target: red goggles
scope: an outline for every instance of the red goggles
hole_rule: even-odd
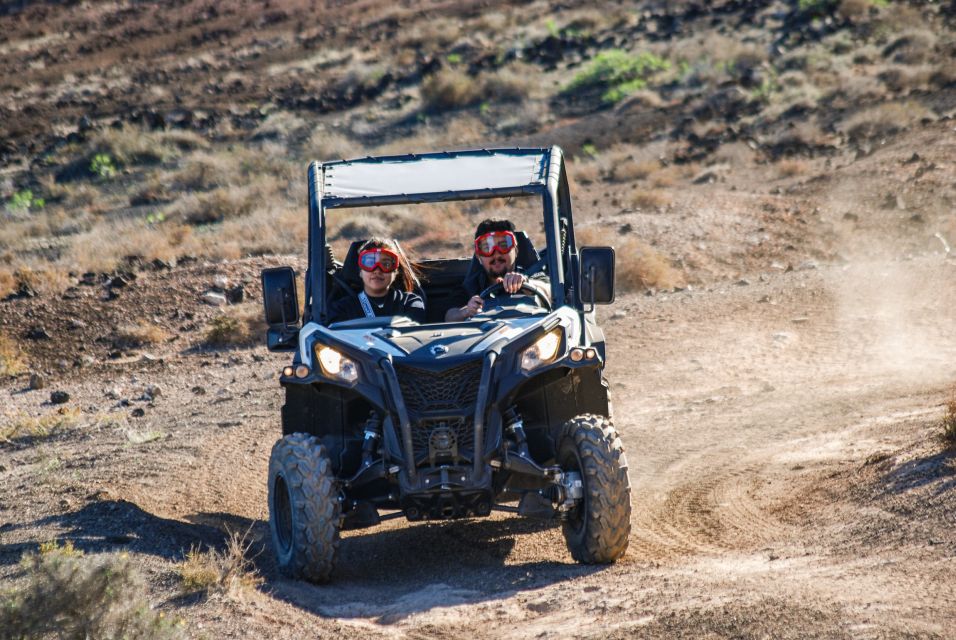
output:
[[[505,254],[512,250],[516,244],[516,239],[514,234],[509,231],[494,231],[483,234],[475,239],[475,250],[478,255],[485,257],[490,257],[497,251],[498,253]]]
[[[396,270],[399,265],[399,258],[397,254],[389,249],[381,248],[372,248],[360,252],[358,259],[359,268],[368,272],[373,272],[376,268],[380,269],[383,273],[390,273]]]

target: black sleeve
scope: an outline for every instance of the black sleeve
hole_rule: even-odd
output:
[[[355,319],[363,316],[361,308],[355,295],[348,295],[337,300],[331,305],[329,312],[329,324]]]
[[[414,293],[403,293],[402,308],[400,314],[408,317],[414,321],[421,324],[426,323],[426,313],[423,299],[418,295]]]

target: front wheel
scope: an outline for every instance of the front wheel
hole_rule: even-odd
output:
[[[583,482],[583,498],[569,513],[563,525],[563,531],[570,553],[576,561],[587,564],[612,563],[623,555],[627,549],[630,530],[630,490],[626,460],[621,439],[608,418],[599,415],[585,414],[567,421],[563,426],[559,443],[558,462],[562,470],[579,472]]]
[[[280,439],[273,447],[269,467],[269,501],[270,529],[279,569],[288,576],[316,582],[326,582],[331,575],[338,549],[341,506],[330,461],[325,448],[311,435],[295,432]]]

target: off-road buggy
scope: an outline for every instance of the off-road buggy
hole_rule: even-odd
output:
[[[280,381],[287,395],[281,414],[283,435],[271,451],[268,494],[271,532],[279,567],[289,575],[314,581],[327,581],[335,563],[341,529],[372,526],[386,519],[440,520],[489,516],[495,510],[560,521],[571,556],[582,563],[610,563],[625,553],[630,529],[630,491],[623,445],[613,426],[604,369],[606,354],[604,334],[595,321],[594,304],[613,302],[614,253],[610,247],[577,248],[562,151],[556,148],[484,150],[356,159],[309,165],[309,253],[304,310],[300,320],[294,271],[286,266],[262,271],[269,349],[295,352]],[[548,291],[528,285],[512,296],[496,285],[483,292],[485,310],[466,322],[443,322],[466,275],[480,267],[475,257],[424,260],[419,292],[426,298],[427,323],[420,325],[404,317],[373,317],[328,324],[328,310],[335,299],[361,291],[355,259],[362,241],[353,242],[343,262],[336,262],[326,242],[326,211],[340,208],[524,196],[541,198],[545,247],[538,253],[527,233],[518,231],[519,265],[527,275],[538,274]]]

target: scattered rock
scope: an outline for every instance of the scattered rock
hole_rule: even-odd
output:
[[[217,275],[213,281],[213,289],[220,292],[225,291],[229,285],[229,279],[224,275]]]
[[[903,164],[905,165],[920,162],[921,160],[921,156],[917,153],[914,152],[910,158],[904,161]]]
[[[227,304],[227,299],[223,294],[212,291],[208,291],[203,294],[201,298],[203,302],[212,306],[222,306]]]
[[[29,379],[29,389],[33,390],[37,390],[45,388],[46,384],[45,377],[44,379],[43,375],[37,372],[31,372]]]
[[[611,320],[621,319],[625,318],[627,316],[627,312],[623,310],[618,310],[614,312],[613,312],[611,316]]]
[[[69,401],[71,397],[70,394],[64,391],[53,391],[50,396],[50,402],[53,404],[63,404]]]
[[[87,327],[87,324],[83,321],[75,318],[71,318],[68,322],[68,328],[72,330],[82,329]]]
[[[52,336],[41,326],[35,326],[28,330],[25,335],[26,339],[37,340],[46,340],[51,339]]]
[[[798,265],[797,270],[801,271],[808,270],[817,270],[818,266],[817,262],[812,260],[808,260],[803,262]]]
[[[70,300],[78,299],[80,296],[80,291],[78,287],[68,287],[64,292],[62,296],[63,299]]]
[[[147,401],[151,401],[158,397],[162,395],[161,388],[156,385],[148,385],[144,392],[144,397]]]
[[[748,286],[752,283],[750,281],[744,278],[743,278],[734,283],[738,286]]]
[[[145,415],[145,411],[142,407],[138,407],[133,409],[130,413],[131,418],[132,417],[144,417]]]
[[[104,395],[108,398],[114,400],[119,400],[121,397],[122,389],[118,387],[114,387],[107,390]]]
[[[204,387],[200,386],[196,386],[192,387],[191,392],[197,395],[205,395],[206,391]]]
[[[147,352],[141,354],[140,360],[144,362],[155,362],[161,359],[156,356]]]
[[[119,274],[109,279],[107,286],[111,288],[124,288],[128,286],[133,279],[126,274]]]
[[[763,295],[758,299],[758,303],[768,303],[772,300],[771,299],[769,295]]]
[[[56,361],[56,365],[59,370],[64,371],[68,370],[72,366],[70,362],[64,359],[60,359]]]
[[[225,291],[226,300],[231,304],[236,304],[241,303],[244,299],[244,287],[242,284],[238,284],[233,287],[227,288]]]
[[[792,322],[798,324],[800,324],[808,322],[809,318],[805,317],[794,317],[796,318],[792,318]]]
[[[28,284],[24,282],[20,282],[16,290],[2,299],[6,301],[25,298],[33,298],[38,296],[37,292]]]
[[[253,361],[259,363],[259,362],[263,362],[265,359],[265,357],[259,354],[254,353],[252,356]]]

